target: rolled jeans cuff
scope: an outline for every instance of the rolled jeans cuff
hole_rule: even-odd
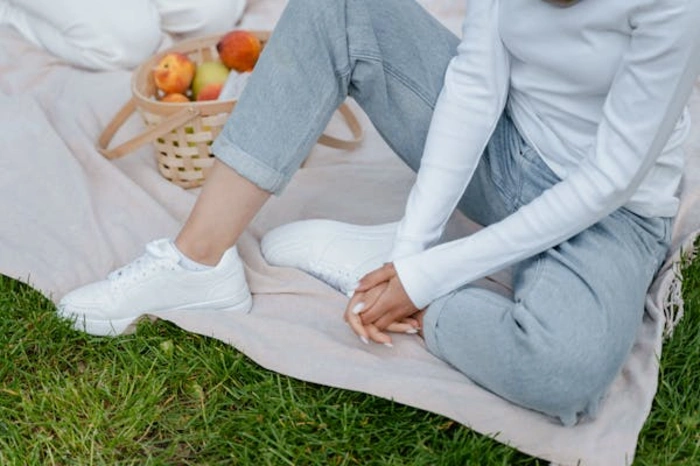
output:
[[[289,182],[291,178],[271,167],[264,164],[260,159],[253,156],[244,151],[230,140],[227,140],[220,136],[216,139],[212,145],[211,150],[215,157],[234,170],[239,174],[260,188],[271,193],[276,195],[280,194]]]

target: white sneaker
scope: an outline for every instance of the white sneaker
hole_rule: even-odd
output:
[[[180,255],[170,240],[162,239],[149,243],[146,247],[146,253],[131,263],[109,274],[107,279],[84,286],[69,293],[60,301],[57,312],[62,317],[72,320],[75,329],[99,336],[109,336],[118,335],[134,328],[133,324],[144,314],[155,313],[161,318],[171,311],[219,310],[224,311],[248,312],[252,305],[252,298],[245,278],[243,265],[235,246],[226,251],[218,265],[207,270],[193,271],[183,268],[179,263]]]
[[[392,247],[398,223],[392,223],[373,226],[361,226],[329,220],[305,220],[287,224],[272,230],[263,237],[261,244],[262,254],[271,265],[298,268],[315,277],[347,295],[351,295],[360,279],[367,273],[380,267],[388,260]]]

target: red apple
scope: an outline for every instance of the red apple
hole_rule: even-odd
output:
[[[205,85],[201,88],[197,96],[197,101],[202,101],[213,100],[217,100],[225,83],[221,82],[213,82]]]
[[[229,74],[229,69],[220,62],[216,61],[203,62],[197,66],[194,78],[192,82],[192,91],[194,100],[200,100],[200,93],[206,88],[214,84],[219,84],[220,86],[216,94],[217,96],[227,79]],[[206,96],[210,96],[214,95],[214,90],[208,90]]]

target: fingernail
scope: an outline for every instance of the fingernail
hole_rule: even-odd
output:
[[[386,342],[388,343],[384,343],[384,346],[391,348],[393,348],[394,345],[392,343]]]
[[[410,328],[405,331],[406,334],[416,334],[420,331],[418,329],[414,328]]]
[[[359,302],[361,303],[357,303],[352,309],[351,312],[356,315],[361,313],[365,306],[366,305],[362,302]]]
[[[369,344],[369,341],[367,337],[363,336],[359,336],[360,340],[365,344]]]

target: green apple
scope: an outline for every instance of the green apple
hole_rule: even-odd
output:
[[[194,100],[198,100],[198,97],[201,90],[211,84],[219,84],[223,85],[226,81],[230,71],[223,63],[216,61],[210,61],[208,62],[203,62],[197,66],[191,86]]]

